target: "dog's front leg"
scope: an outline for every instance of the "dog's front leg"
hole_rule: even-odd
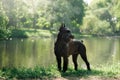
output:
[[[56,56],[58,68],[59,71],[61,71],[61,56]]]
[[[63,57],[63,62],[64,60],[63,65],[63,72],[66,72],[68,65],[68,57]]]

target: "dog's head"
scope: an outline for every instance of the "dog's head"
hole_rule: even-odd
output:
[[[62,23],[60,29],[59,27],[59,32],[63,32],[67,30],[67,28],[66,28],[64,23]]]
[[[62,39],[66,42],[72,41],[70,40],[74,38],[74,37],[71,33],[71,31],[67,30],[62,34]]]
[[[60,29],[59,30],[58,39],[63,40],[66,42],[68,42],[75,37],[72,35],[70,30],[66,28],[64,23],[62,23]]]

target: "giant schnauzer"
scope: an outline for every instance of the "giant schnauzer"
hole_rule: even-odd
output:
[[[65,27],[65,24],[62,24],[59,30],[59,31],[56,42],[55,43],[54,51],[56,58],[59,72],[60,70],[61,72],[61,59],[63,56],[63,72],[66,72],[68,65],[68,58],[71,54],[72,55],[72,59],[74,64],[74,69],[77,70],[77,65],[78,67],[77,61],[77,57],[79,53],[86,64],[87,66],[88,71],[89,70],[91,70],[90,67],[90,65],[87,59],[86,52],[86,48],[84,44],[80,41],[77,41],[73,40],[74,36],[72,35],[70,30]]]

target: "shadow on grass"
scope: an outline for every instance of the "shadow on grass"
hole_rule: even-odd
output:
[[[95,76],[98,75],[102,75],[104,72],[96,70],[89,71],[85,70],[82,69],[82,70],[75,71],[71,69],[70,69],[65,73],[61,73],[61,76],[64,77],[68,76],[75,77],[87,77],[91,75]]]
[[[94,76],[107,77],[114,77],[118,74],[110,71],[106,72],[106,71],[95,70],[95,69],[91,71],[86,71],[88,70],[81,69],[77,71],[76,71],[72,69],[67,69],[69,70],[65,73],[62,73],[61,71],[61,76],[66,78],[67,77],[78,77],[83,78],[81,77],[86,77],[86,78],[90,76]]]

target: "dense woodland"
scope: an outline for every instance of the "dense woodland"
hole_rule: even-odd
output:
[[[99,35],[118,34],[119,36],[120,32],[120,0],[92,0],[90,4],[88,4],[82,0],[0,0],[0,37],[1,37],[5,35],[9,36],[12,30],[25,29],[35,29],[35,30],[39,29],[43,29],[53,31],[57,31],[61,23],[64,22],[68,28],[69,27],[74,33],[77,33],[92,34]]]

